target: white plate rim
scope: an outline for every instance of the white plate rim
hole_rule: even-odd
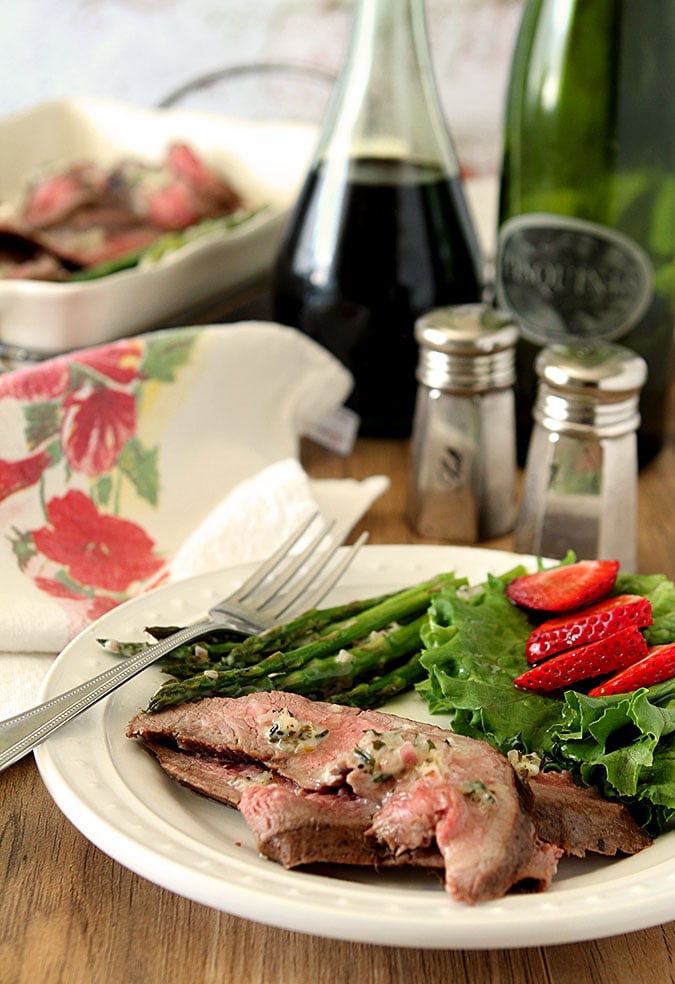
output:
[[[665,834],[639,856],[617,860],[569,861],[566,875],[555,880],[548,892],[538,895],[517,895],[471,907],[453,902],[435,882],[399,872],[289,872],[256,854],[242,819],[236,812],[198,796],[167,779],[143,749],[123,737],[124,726],[162,678],[154,666],[84,714],[34,752],[43,781],[58,807],[80,832],[105,853],[139,875],[179,895],[234,915],[280,928],[356,942],[430,949],[505,949],[585,941],[643,929],[675,919],[675,831]],[[197,617],[214,600],[235,587],[251,568],[250,564],[168,585],[118,607],[82,632],[59,656],[44,682],[39,699],[47,699],[108,666],[112,658],[95,641],[99,635],[138,637],[143,625]],[[535,559],[499,550],[429,545],[372,545],[363,549],[333,594],[335,600],[348,600],[357,589],[372,592],[406,586],[444,569],[479,580],[489,572],[500,574],[520,562],[532,565]],[[390,709],[424,716],[424,704],[414,695],[392,702]]]

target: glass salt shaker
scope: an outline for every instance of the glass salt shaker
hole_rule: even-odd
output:
[[[579,559],[607,558],[619,560],[623,569],[635,570],[636,561],[637,456],[638,399],[647,374],[646,364],[640,356],[621,346],[608,343],[551,346],[542,350],[537,358],[538,392],[533,412],[534,428],[528,451],[522,498],[515,531],[516,550],[560,559],[571,549]]]
[[[417,320],[414,335],[420,347],[417,371],[418,386],[413,425],[410,478],[408,494],[408,519],[415,530],[422,535],[462,543],[474,543],[511,531],[515,517],[515,471],[514,350],[518,332],[510,316],[481,303],[435,309]]]

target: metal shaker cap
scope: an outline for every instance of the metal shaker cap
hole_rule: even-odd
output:
[[[548,429],[561,431],[586,430],[598,436],[616,436],[636,428],[639,424],[638,404],[639,392],[647,377],[647,367],[643,358],[623,346],[603,342],[598,344],[582,343],[571,345],[555,345],[544,348],[537,357],[535,366],[540,382],[539,392],[534,409],[534,418]]]
[[[515,378],[514,361],[514,349],[518,336],[517,327],[509,314],[484,304],[476,303],[435,309],[420,317],[415,323],[415,337],[420,347],[420,353],[417,374],[418,381],[428,386],[448,391],[476,392],[507,387],[513,384]]]

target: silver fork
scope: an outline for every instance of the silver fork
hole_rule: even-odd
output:
[[[78,686],[0,723],[0,771],[17,761],[65,724],[151,664],[180,646],[196,640],[216,627],[229,629],[247,635],[259,634],[300,612],[317,606],[345,571],[369,535],[364,532],[335,564],[330,564],[345,536],[329,537],[335,524],[323,525],[303,550],[293,554],[292,549],[318,517],[314,513],[237,589],[210,609],[207,617],[181,629]],[[318,548],[326,540],[328,548],[318,554]],[[319,580],[322,571],[328,572]]]

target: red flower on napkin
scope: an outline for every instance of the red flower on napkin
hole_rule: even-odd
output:
[[[110,380],[122,384],[130,384],[140,377],[146,349],[144,342],[137,338],[118,341],[93,349],[83,350],[66,357],[54,358],[31,370],[12,373],[0,377],[0,397],[9,396],[29,403],[59,398],[74,385],[79,385],[79,375],[76,371],[80,365],[104,377],[101,381],[103,385]]]
[[[29,529],[13,523],[10,541],[18,565],[36,586],[71,612],[74,607],[89,619],[97,616],[156,581],[165,562],[156,554],[154,541],[135,520],[118,514],[120,503],[133,502],[133,496],[158,509],[160,497],[158,447],[147,446],[140,431],[142,399],[146,385],[169,385],[175,381],[177,371],[187,362],[198,331],[190,329],[119,341],[50,360],[26,370],[0,376],[0,399],[16,400],[23,419],[25,452],[14,461],[0,459],[0,502],[18,494],[30,497],[44,519],[43,525],[31,522]]]
[[[63,359],[58,358],[45,363],[38,368],[22,372],[9,373],[0,377],[0,397],[11,397],[21,401],[32,402],[54,398],[62,394],[67,387],[69,376],[68,363]]]
[[[139,525],[129,520],[100,512],[92,501],[82,492],[70,490],[63,497],[51,499],[47,505],[48,525],[33,532],[33,541],[39,552],[49,559],[64,566],[70,579],[93,588],[118,593],[128,590],[133,583],[147,579],[159,571],[164,562],[153,554],[153,542]]]
[[[72,469],[93,477],[111,470],[115,465],[126,443],[135,433],[137,424],[136,399],[132,394],[101,386],[85,385],[70,393],[63,401],[61,427],[61,441],[65,454]]]
[[[130,383],[140,375],[145,354],[145,344],[139,339],[127,339],[91,350],[86,350],[74,356],[75,360],[94,369],[118,383]]]
[[[45,593],[53,597],[69,603],[74,603],[79,609],[85,601],[84,610],[87,620],[93,620],[97,619],[120,604],[119,597],[102,594],[92,597],[88,594],[83,595],[82,590],[69,587],[55,577],[36,576],[33,580],[36,586]]]
[[[8,461],[0,458],[0,502],[19,490],[27,488],[37,483],[44,470],[51,464],[51,455],[44,450],[17,461]]]

